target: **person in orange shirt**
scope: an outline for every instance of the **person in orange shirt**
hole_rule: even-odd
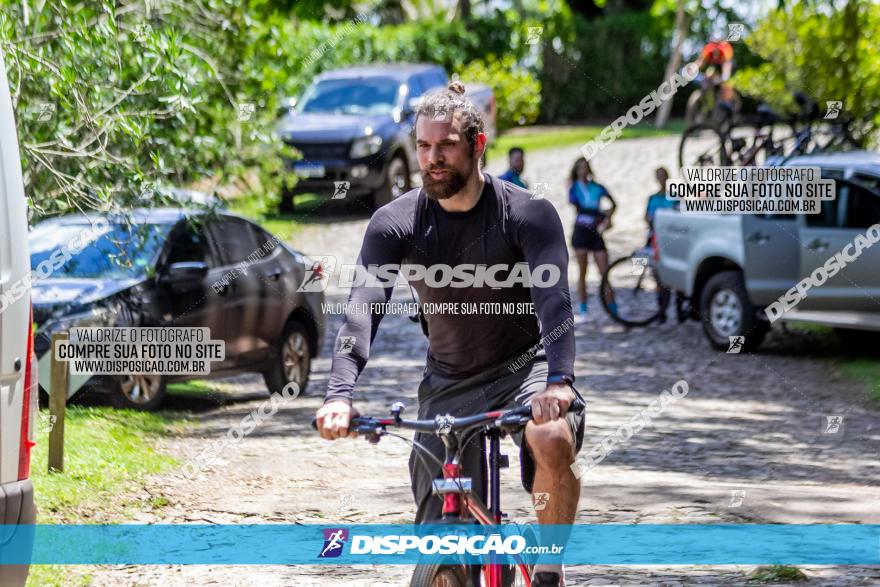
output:
[[[734,101],[733,89],[725,83],[730,77],[732,72],[734,52],[732,45],[728,42],[713,39],[704,46],[699,57],[696,62],[700,70],[712,68],[711,72],[707,72],[707,79],[714,85],[719,86],[719,99],[723,102],[730,104]]]

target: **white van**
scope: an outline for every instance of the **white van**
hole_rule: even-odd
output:
[[[32,533],[17,532],[14,525],[35,523],[35,513],[33,485],[30,479],[30,455],[38,406],[36,379],[37,373],[33,355],[32,315],[30,289],[30,264],[28,244],[27,207],[24,192],[16,128],[4,61],[0,53],[0,524],[9,525],[0,531],[0,551],[7,545],[15,544],[17,550],[22,547],[15,540],[32,540]],[[0,565],[0,585],[7,587],[24,585],[29,571],[28,565]]]

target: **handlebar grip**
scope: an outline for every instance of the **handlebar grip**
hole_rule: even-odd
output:
[[[356,417],[351,419],[350,423],[350,427],[358,428],[364,425],[362,424],[360,417]],[[313,417],[311,421],[311,427],[315,430],[317,430],[317,418]]]

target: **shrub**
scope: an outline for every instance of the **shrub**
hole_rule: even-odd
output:
[[[541,97],[541,84],[527,69],[517,67],[516,61],[511,55],[498,59],[491,56],[485,61],[481,60],[473,61],[459,71],[459,78],[465,81],[472,81],[488,85],[493,89],[496,98],[497,118],[497,127],[500,131],[516,126],[534,123],[538,117]]]
[[[860,135],[869,136],[880,127],[880,62],[877,58],[876,31],[880,30],[880,5],[857,0],[849,0],[842,9],[830,11],[826,7],[805,3],[797,3],[769,14],[746,39],[750,48],[767,61],[762,65],[742,70],[734,76],[733,83],[740,91],[761,98],[778,110],[791,112],[797,109],[792,96],[795,91],[804,92],[824,107],[826,101],[843,101],[843,114],[861,122]]]

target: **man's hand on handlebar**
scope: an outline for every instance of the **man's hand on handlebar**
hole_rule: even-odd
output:
[[[571,387],[565,383],[552,383],[547,386],[546,390],[534,396],[530,403],[532,410],[532,420],[539,425],[550,421],[554,421],[566,414],[571,403],[575,400],[576,396]]]
[[[350,425],[351,419],[359,416],[359,413],[348,403],[344,401],[331,401],[324,405],[317,411],[315,423],[318,431],[322,438],[332,440],[345,437],[353,437],[357,436],[356,432],[350,429]]]

